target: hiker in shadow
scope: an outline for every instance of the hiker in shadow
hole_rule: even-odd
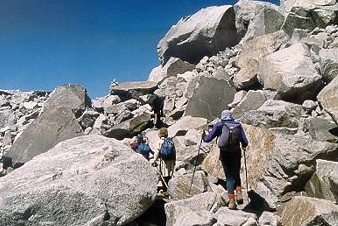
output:
[[[159,96],[155,94],[151,94],[148,98],[148,100],[147,101],[151,108],[153,112],[152,119],[153,119],[153,123],[156,128],[160,128],[163,127],[164,123],[161,121],[161,117],[164,117],[163,106],[164,108],[164,98]]]

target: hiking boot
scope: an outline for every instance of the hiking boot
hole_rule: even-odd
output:
[[[237,204],[243,204],[242,190],[240,186],[239,186],[237,187],[236,188],[236,198]]]
[[[238,209],[237,208],[237,206],[235,200],[234,194],[228,194],[229,201],[228,204],[228,208],[232,210]]]

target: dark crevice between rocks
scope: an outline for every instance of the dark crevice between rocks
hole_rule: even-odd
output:
[[[140,225],[148,225],[165,226],[166,224],[166,216],[164,206],[166,203],[166,201],[159,199],[160,200],[156,200],[152,206],[138,218],[134,221]]]

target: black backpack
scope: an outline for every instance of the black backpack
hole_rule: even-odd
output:
[[[151,94],[148,98],[148,103],[151,107],[153,111],[159,113],[161,111],[162,111],[164,104],[164,99],[161,97],[155,94]]]
[[[232,122],[231,124],[226,122],[222,121],[223,126],[222,128],[222,132],[218,139],[218,146],[220,149],[224,149],[232,146],[237,146],[240,144],[241,138],[241,127],[239,123],[233,124]]]
[[[160,151],[159,153],[161,158],[164,160],[175,160],[176,158],[176,151],[174,143],[172,138],[165,138],[161,146]]]

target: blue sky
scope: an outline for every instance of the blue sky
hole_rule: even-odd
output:
[[[151,70],[159,64],[156,47],[160,40],[170,28],[182,17],[193,14],[202,8],[215,5],[233,5],[237,1],[213,0],[0,0],[0,89],[39,90],[51,91],[58,86],[69,83],[81,85],[86,88],[91,98],[106,96],[109,90],[109,84],[114,78],[121,82],[146,80]],[[271,0],[278,4],[280,1]]]

